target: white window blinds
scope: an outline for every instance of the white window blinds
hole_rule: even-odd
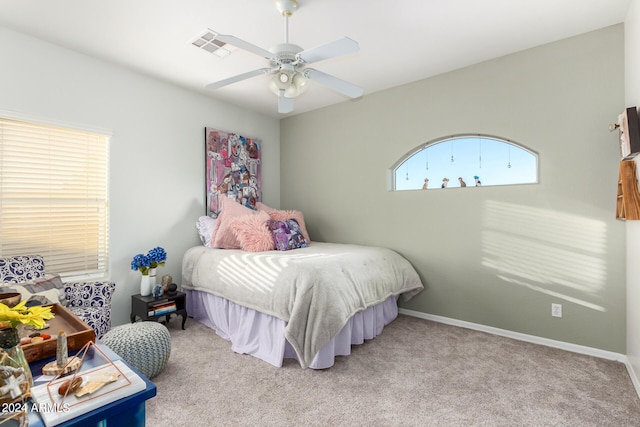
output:
[[[66,278],[87,278],[106,277],[108,266],[108,156],[109,136],[95,133],[0,118],[0,257],[38,254],[44,256],[46,272],[58,274]]]

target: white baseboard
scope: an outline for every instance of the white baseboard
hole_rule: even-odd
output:
[[[640,398],[640,381],[636,373],[633,368],[633,365],[627,359],[626,363],[627,369],[635,388],[638,395]]]
[[[406,315],[436,322],[483,332],[527,342],[564,350],[577,353],[620,362],[625,364],[637,394],[640,398],[640,381],[626,355],[585,346],[554,340],[497,328],[465,321],[399,308],[399,313]]]

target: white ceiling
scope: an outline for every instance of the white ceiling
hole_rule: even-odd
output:
[[[289,41],[308,49],[347,36],[359,42],[360,52],[314,64],[315,68],[363,87],[365,95],[564,38],[623,22],[630,0],[298,0],[299,8],[289,21]],[[205,84],[241,73],[268,66],[267,60],[238,49],[222,59],[194,47],[189,43],[208,27],[219,33],[233,35],[265,49],[284,41],[284,21],[271,0],[0,0],[0,25],[141,72],[274,117],[286,117],[277,113],[277,97],[267,89],[268,76],[260,76],[213,91],[205,90]],[[349,100],[344,96],[313,83],[310,89],[296,99],[293,115]]]

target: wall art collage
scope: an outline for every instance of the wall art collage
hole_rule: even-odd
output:
[[[255,204],[261,200],[261,150],[259,140],[242,136],[237,134],[211,128],[205,128],[206,190],[206,215],[216,219],[220,211],[221,197],[228,197],[244,206],[255,209]]]

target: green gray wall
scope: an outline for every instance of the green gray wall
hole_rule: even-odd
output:
[[[281,121],[281,208],[301,209],[313,240],[387,246],[407,257],[421,275],[427,289],[402,307],[407,309],[621,353],[625,353],[625,225],[615,219],[618,154],[615,135],[607,129],[624,107],[624,32],[621,24],[392,89]],[[539,153],[540,184],[531,185],[459,188],[389,192],[388,169],[403,155],[427,141],[459,133],[481,133],[507,138]],[[551,317],[551,303],[563,304],[563,318]],[[430,177],[432,184],[443,177]],[[313,89],[303,96],[312,96]]]

